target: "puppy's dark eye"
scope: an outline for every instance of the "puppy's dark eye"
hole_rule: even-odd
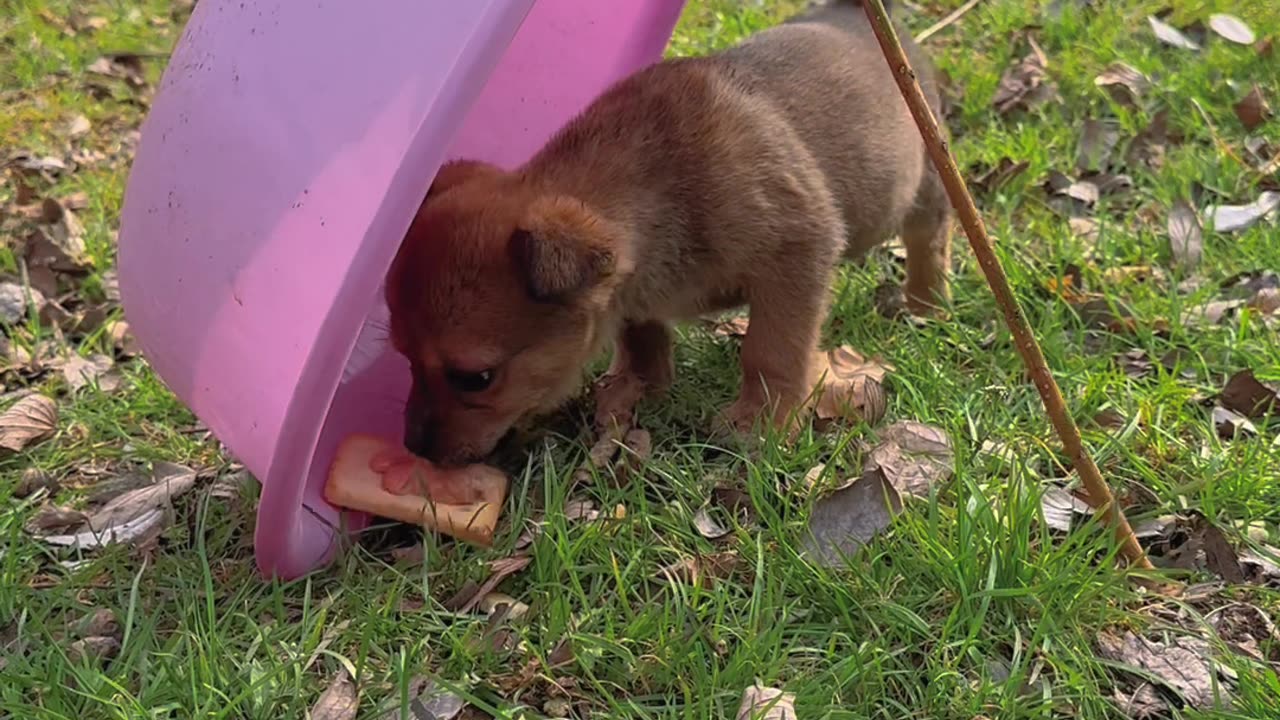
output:
[[[477,372],[473,372],[454,370],[448,370],[446,376],[448,383],[455,391],[468,394],[481,392],[489,388],[493,381],[493,370],[485,370]]]

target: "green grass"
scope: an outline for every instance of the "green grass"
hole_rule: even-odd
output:
[[[428,542],[421,566],[396,565],[380,543],[354,549],[325,570],[293,583],[260,581],[252,566],[252,493],[233,501],[194,491],[158,544],[144,551],[110,550],[72,568],[22,530],[39,503],[11,496],[21,472],[32,466],[67,480],[60,502],[83,495],[80,469],[89,464],[119,467],[159,460],[189,463],[211,477],[234,471],[216,444],[189,430],[194,420],[139,360],[126,367],[126,389],[111,395],[90,388],[70,395],[53,379],[40,389],[63,394],[58,436],[0,464],[0,718],[301,718],[339,667],[349,665],[361,691],[361,718],[407,694],[414,677],[435,674],[495,717],[540,717],[548,699],[568,696],[581,716],[628,718],[731,718],[743,688],[758,679],[796,693],[800,718],[1123,718],[1111,695],[1121,673],[1095,657],[1095,638],[1104,630],[1204,627],[1198,605],[1154,601],[1111,569],[1107,534],[1089,525],[1063,538],[1044,529],[1037,500],[1044,479],[1063,475],[1061,453],[964,239],[959,233],[952,320],[918,326],[881,317],[872,306],[874,288],[898,271],[888,252],[843,273],[827,338],[892,362],[889,419],[915,419],[945,428],[957,450],[955,477],[862,552],[848,573],[815,569],[796,551],[812,500],[785,488],[820,460],[853,475],[876,429],[860,426],[806,435],[793,448],[769,447],[748,460],[705,446],[711,412],[731,398],[737,377],[733,344],[689,327],[678,349],[679,380],[670,397],[642,408],[657,448],[640,481],[570,486],[583,451],[581,435],[533,445],[505,514],[511,520],[584,494],[602,508],[625,506],[625,518],[586,525],[554,516],[531,549],[532,563],[499,588],[531,606],[526,618],[495,629],[482,614],[448,612],[441,603],[467,582],[484,580],[487,562],[509,555],[520,528],[506,527],[491,551]],[[1029,170],[979,200],[1017,292],[1074,413],[1081,422],[1110,407],[1140,421],[1117,433],[1086,431],[1086,440],[1116,488],[1146,487],[1155,498],[1131,509],[1135,519],[1197,509],[1239,542],[1251,528],[1280,536],[1280,455],[1274,424],[1252,439],[1220,441],[1196,395],[1215,393],[1233,372],[1251,367],[1263,378],[1280,379],[1280,346],[1274,328],[1255,317],[1214,326],[1179,324],[1183,311],[1216,296],[1215,283],[1238,272],[1280,268],[1275,226],[1263,225],[1232,236],[1206,233],[1202,290],[1180,293],[1163,228],[1168,204],[1198,188],[1226,203],[1253,199],[1258,177],[1240,161],[1246,136],[1230,107],[1254,82],[1280,104],[1280,62],[1217,40],[1198,55],[1155,44],[1144,19],[1166,2],[1098,0],[1087,9],[1070,2],[1055,20],[1040,1],[988,0],[926,45],[960,90],[952,126],[962,167],[1025,159]],[[94,123],[86,143],[109,152],[141,117],[125,90],[103,99],[85,91],[85,68],[106,50],[167,51],[182,18],[161,0],[134,3],[7,0],[0,4],[0,146],[62,155],[66,122],[82,113]],[[1072,171],[1082,120],[1114,116],[1131,137],[1161,106],[1182,138],[1158,171],[1132,169],[1134,206],[1099,210],[1103,232],[1093,247],[1072,235],[1038,187],[1048,170]],[[54,197],[85,190],[91,201],[81,215],[94,268],[83,292],[96,297],[114,260],[113,238],[128,164],[109,160],[64,176],[46,191]],[[672,46],[676,55],[710,51],[778,20],[798,4],[692,0]],[[989,102],[1003,69],[1026,52],[1016,36],[1034,24],[1064,102],[1001,118]],[[1140,321],[1138,333],[1091,336],[1072,308],[1042,288],[1074,262],[1092,289],[1129,302]],[[1280,682],[1272,665],[1225,652],[1222,660],[1238,676],[1233,712],[1186,712],[1178,717],[1280,718]],[[717,544],[698,536],[691,519],[716,484],[737,484],[750,494],[760,518]],[[122,652],[108,664],[67,659],[68,633],[95,608],[113,609],[124,627]],[[1238,13],[1262,37],[1280,36],[1280,11],[1271,3],[1171,0],[1179,25],[1220,10]],[[730,578],[703,588],[662,581],[658,569],[683,558],[732,550],[743,562]],[[1156,78],[1143,111],[1119,107],[1092,80],[1117,59]],[[1134,348],[1156,358],[1180,348],[1180,367],[1131,379],[1113,358]],[[1276,615],[1280,594],[1263,586],[1238,586],[1223,593]],[[1167,282],[1108,281],[1104,271],[1129,264],[1164,268]],[[945,0],[899,16],[917,32],[961,3]],[[986,440],[1023,448],[1026,461],[1009,466],[977,452]],[[63,32],[72,10],[109,20],[99,32]],[[12,343],[29,345],[43,336],[29,328],[9,328]],[[565,641],[572,660],[548,670],[548,656]],[[0,251],[0,272],[15,272],[16,260],[8,245]],[[107,341],[95,335],[76,349],[101,352]],[[1280,121],[1253,132],[1280,142]],[[1263,642],[1264,655],[1280,659],[1280,645]],[[1151,330],[1157,317],[1171,320],[1168,332]],[[12,200],[13,185],[2,185],[0,206]]]

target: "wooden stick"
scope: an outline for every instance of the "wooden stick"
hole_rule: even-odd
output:
[[[1132,567],[1154,569],[1098,468],[1084,447],[1078,428],[1068,411],[1060,390],[1048,367],[1030,326],[1014,295],[994,247],[953,156],[928,103],[881,0],[862,0],[862,5],[902,94],[918,127],[933,163],[939,173],[981,268],[1010,329],[1021,357],[1040,395],[1046,411],[1087,492],[1088,500],[1115,532],[1122,553]]]

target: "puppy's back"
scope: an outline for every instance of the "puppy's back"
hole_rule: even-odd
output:
[[[912,205],[927,163],[924,147],[860,4],[855,0],[837,0],[758,34],[714,57],[730,84],[745,94],[765,97],[801,138],[820,167],[836,202],[841,205],[853,240],[897,231],[896,224]],[[931,66],[907,36],[902,38],[935,112],[939,106]],[[856,254],[866,248],[850,248]]]

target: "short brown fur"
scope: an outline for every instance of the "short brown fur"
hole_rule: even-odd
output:
[[[868,25],[855,1],[822,7],[710,57],[670,60],[641,71],[612,87],[562,130],[528,163],[512,172],[465,160],[442,167],[392,267],[387,284],[393,342],[413,365],[414,385],[406,412],[406,445],[436,461],[465,462],[488,454],[516,421],[556,408],[580,389],[585,366],[614,341],[614,358],[598,399],[597,423],[630,422],[630,410],[644,393],[664,390],[672,381],[671,324],[747,303],[752,319],[742,347],[743,384],[739,397],[724,413],[729,424],[743,430],[760,418],[784,422],[811,391],[808,364],[825,314],[835,266],[842,258],[857,259],[883,240],[900,232],[908,253],[906,291],[912,310],[925,312],[947,297],[950,215],[945,194]],[[922,83],[937,113],[935,84],[926,70]],[[928,62],[911,46],[917,69]]]

